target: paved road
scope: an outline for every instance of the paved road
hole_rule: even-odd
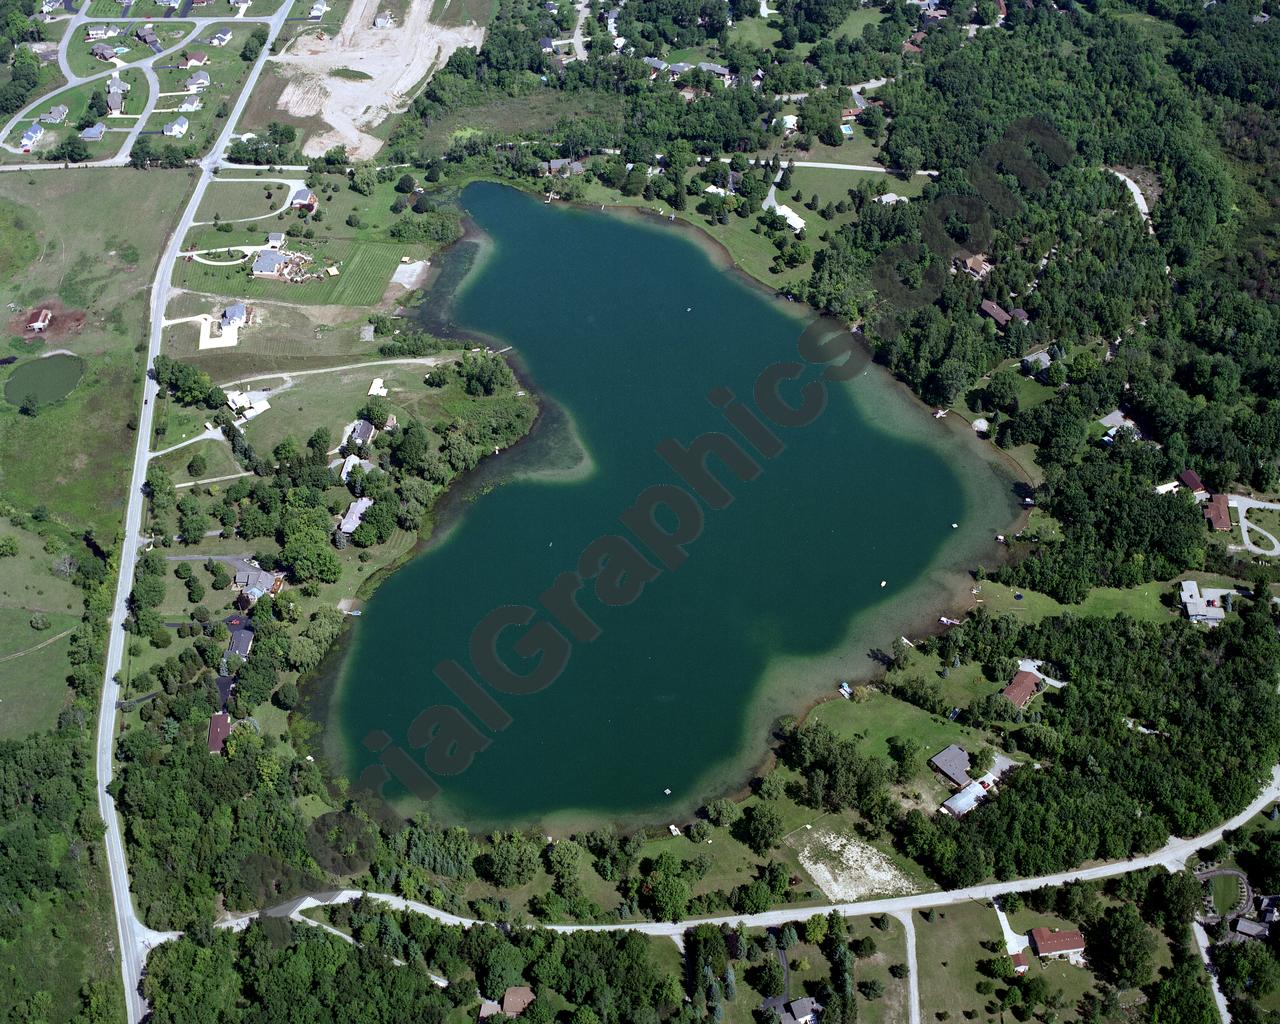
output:
[[[109,626],[109,639],[97,735],[96,764],[99,812],[106,826],[105,840],[120,952],[128,1024],[139,1024],[148,1010],[139,990],[148,950],[175,935],[157,932],[144,925],[134,909],[120,823],[113,798],[108,791],[113,775],[113,752],[116,722],[116,705],[122,693],[117,678],[124,662],[126,605],[139,548],[144,500],[142,490],[149,458],[149,446],[158,387],[148,374],[144,382],[144,400],[140,413],[122,539],[116,595]],[[158,262],[151,293],[149,348],[146,362],[148,372],[160,349],[173,265],[205,193],[270,52],[271,44],[286,21],[288,4],[267,21],[269,34],[215,145],[199,165],[200,174],[196,187]],[[210,23],[223,19],[200,19]]]
[[[1209,944],[1208,937],[1202,925],[1198,922],[1193,922],[1193,931],[1197,947],[1201,958],[1209,974],[1213,996],[1221,1024],[1231,1024],[1231,1017],[1228,1005],[1220,986],[1216,972],[1209,955]]]
[[[1248,520],[1247,512],[1252,509],[1280,510],[1280,504],[1258,500],[1244,495],[1232,495],[1227,498],[1229,506],[1238,509],[1242,543],[1244,548],[1253,553],[1265,556],[1280,556],[1280,539]],[[1264,547],[1256,543],[1252,538],[1252,534],[1258,534],[1269,543],[1269,547]]]

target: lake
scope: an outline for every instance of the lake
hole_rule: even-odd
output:
[[[466,188],[461,202],[486,240],[445,313],[458,328],[514,348],[521,374],[543,399],[544,413],[530,440],[486,464],[443,504],[443,528],[428,549],[382,582],[352,632],[340,677],[326,703],[326,752],[354,778],[375,759],[361,741],[378,729],[396,750],[412,753],[409,725],[424,709],[446,707],[418,724],[466,718],[487,745],[462,772],[434,777],[442,792],[429,805],[433,816],[472,825],[626,821],[687,812],[707,797],[741,783],[764,754],[771,722],[849,679],[877,671],[869,651],[888,648],[899,632],[933,623],[968,590],[956,569],[994,558],[993,538],[1016,514],[1011,481],[963,424],[938,420],[860,353],[852,381],[826,384],[827,407],[806,426],[769,427],[784,449],[766,458],[742,439],[706,395],[725,386],[752,408],[755,380],[773,363],[796,360],[800,335],[847,338],[847,333],[749,285],[679,227],[547,205],[504,186],[478,182]],[[647,559],[621,582],[650,577],[630,603],[603,603],[589,581],[577,601],[600,634],[590,641],[572,633],[588,627],[540,608],[532,624],[503,631],[496,651],[514,671],[533,667],[514,648],[536,626],[567,640],[568,662],[548,686],[528,696],[485,689],[510,725],[487,729],[431,671],[442,660],[455,659],[475,677],[468,639],[478,622],[505,605],[532,607],[594,540],[609,535],[625,536]],[[665,438],[686,445],[708,430],[732,434],[760,468],[745,482],[714,458],[707,464],[733,499],[723,509],[701,504],[704,526],[672,570],[618,518],[655,484],[691,489],[657,452]],[[823,368],[811,366],[778,390],[792,406]],[[676,531],[678,514],[660,510],[649,519],[654,530]]]

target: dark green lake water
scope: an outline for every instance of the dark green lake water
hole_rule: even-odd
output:
[[[1012,517],[1007,481],[975,454],[976,442],[935,422],[875,368],[829,390],[829,405],[815,423],[791,431],[775,428],[787,448],[748,483],[721,472],[736,500],[725,510],[711,511],[683,566],[660,574],[629,607],[608,608],[586,595],[581,603],[603,630],[594,643],[575,643],[567,669],[550,687],[530,697],[492,693],[513,720],[462,774],[442,778],[432,814],[479,824],[634,817],[686,806],[735,781],[763,754],[769,719],[831,689],[841,675],[866,674],[870,645],[886,647],[908,623],[929,621],[943,588],[940,565],[972,554]],[[596,537],[622,531],[617,518],[650,485],[680,482],[654,449],[667,436],[686,444],[704,431],[729,429],[705,394],[724,384],[749,401],[754,380],[770,363],[796,359],[796,342],[809,321],[743,283],[677,229],[544,204],[497,184],[473,184],[462,203],[491,242],[452,305],[454,323],[513,346],[548,411],[530,443],[493,462],[509,478],[467,503],[445,539],[389,577],[375,593],[351,637],[344,670],[328,707],[328,748],[354,777],[374,758],[360,746],[367,732],[381,729],[406,752],[408,723],[428,706],[462,703],[432,675],[433,665],[448,657],[470,666],[467,637],[485,615],[503,604],[531,605]],[[533,473],[540,465],[566,461],[574,432],[589,457],[577,474]]]

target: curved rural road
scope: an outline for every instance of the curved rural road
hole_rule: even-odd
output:
[[[982,884],[966,888],[845,903],[775,909],[756,914],[692,918],[676,922],[642,921],[613,924],[575,925],[545,924],[548,930],[564,932],[589,931],[634,931],[655,936],[678,937],[691,927],[704,923],[773,928],[816,914],[838,913],[842,916],[868,916],[889,913],[900,920],[914,911],[993,899],[1004,894],[1060,886],[1070,882],[1106,879],[1154,867],[1180,870],[1195,851],[1218,842],[1225,832],[1238,828],[1280,797],[1280,767],[1275,767],[1266,786],[1249,806],[1227,821],[1200,836],[1174,839],[1150,854],[1049,875]],[[389,894],[347,889],[301,897],[280,906],[226,918],[218,927],[241,928],[258,916],[289,916],[311,907],[335,905],[354,901],[363,895],[397,909],[423,914],[445,924],[468,927],[485,922],[452,914],[420,902]]]
[[[105,841],[116,923],[128,1024],[139,1024],[148,1011],[140,992],[140,982],[148,950],[177,934],[149,929],[139,918],[133,904],[120,822],[109,788],[113,777],[113,753],[116,725],[116,703],[122,693],[118,677],[122,669],[125,644],[124,624],[134,568],[139,552],[143,504],[143,494],[158,386],[148,373],[143,382],[144,403],[140,411],[121,545],[116,593],[108,628],[109,637],[99,715],[95,760],[99,812],[105,824]],[[194,190],[159,259],[151,290],[150,329],[146,367],[148,372],[160,350],[173,265],[237,123],[269,55],[271,45],[285,23],[290,7],[286,4],[268,20],[268,38],[257,58],[214,146],[198,165],[200,174]]]

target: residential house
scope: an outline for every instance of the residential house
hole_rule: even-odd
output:
[[[194,51],[187,54],[179,61],[179,69],[186,69],[196,67],[201,67],[207,64],[209,59],[207,52],[203,51]]]
[[[531,988],[527,986],[511,986],[505,990],[501,1003],[501,1009],[503,1014],[509,1017],[517,1017],[534,1002],[535,996]]]
[[[283,576],[264,570],[252,565],[244,565],[234,575],[233,587],[239,592],[236,605],[243,610],[250,608],[263,596],[277,594],[283,585]]]
[[[892,192],[889,192],[877,197],[875,201],[883,205],[890,205],[902,202],[910,202],[909,197],[899,195]]]
[[[972,254],[961,262],[961,266],[970,276],[980,280],[990,273],[992,265],[983,254]]]
[[[350,503],[339,525],[339,530],[344,534],[351,535],[361,525],[364,515],[374,503],[373,499],[368,497],[362,497]]]
[[[187,134],[189,127],[189,120],[184,116],[180,116],[174,120],[164,125],[163,130],[163,135],[174,138],[182,138]]]
[[[1184,470],[1177,476],[1177,482],[1183,487],[1190,491],[1196,496],[1207,494],[1207,490],[1197,472],[1189,468]]]
[[[70,109],[65,105],[60,104],[50,108],[48,112],[40,116],[39,120],[44,124],[55,125],[62,124],[66,119]]]
[[[1020,669],[1014,676],[1011,682],[1002,691],[1002,695],[1016,707],[1020,709],[1024,708],[1039,690],[1039,677],[1031,672]]]
[[[969,775],[970,757],[967,751],[958,745],[952,743],[930,759],[928,763],[936,771],[947,779],[953,786],[962,787],[969,785],[972,780]]]
[[[377,468],[374,463],[361,458],[354,454],[347,456],[342,465],[339,472],[340,478],[344,484],[347,482],[353,470],[357,467],[361,468],[366,474]]]
[[[682,75],[693,69],[694,65],[686,62],[680,62],[668,65],[668,70],[673,78],[678,78]]]
[[[1016,307],[1010,311],[1012,319],[1024,324],[1029,322],[1029,315],[1022,307]]]
[[[98,43],[91,47],[90,52],[91,56],[103,62],[112,62],[116,57],[115,51],[112,47],[102,43]]]
[[[1026,973],[1029,969],[1029,959],[1025,951],[1019,951],[1009,955],[1015,971],[1015,975],[1020,976]]]
[[[1115,409],[1097,421],[1106,428],[1105,443],[1112,443],[1123,429],[1132,431],[1136,437],[1141,438],[1141,432],[1135,422],[1124,414],[1119,409]]]
[[[813,997],[807,996],[786,1003],[781,1007],[780,1024],[818,1024],[819,1016],[823,1008]]]
[[[38,333],[42,332],[50,325],[52,318],[52,312],[47,308],[42,308],[32,320],[27,325],[27,330]]]
[[[1201,591],[1198,581],[1190,579],[1180,583],[1180,600],[1190,621],[1205,624],[1212,627],[1224,621],[1227,609],[1224,599],[1231,590],[1211,589]]]
[[[222,29],[215,33],[209,40],[210,45],[220,47],[227,45],[230,41],[232,37],[232,32],[228,29]]]
[[[314,192],[304,187],[296,190],[291,199],[291,207],[294,209],[300,209],[305,210],[309,213],[314,211],[318,204],[318,200]]]
[[[548,37],[542,37],[539,41],[539,47],[543,53],[550,53],[554,51],[554,41]]]
[[[255,639],[253,630],[244,625],[236,627],[232,627],[230,631],[230,641],[226,652],[227,656],[235,655],[247,661]],[[236,621],[244,621],[237,618]]]
[[[151,24],[146,24],[136,29],[134,34],[137,39],[145,45],[151,46],[157,44],[159,40],[154,28]]]
[[[286,235],[282,232],[272,232],[268,234],[266,243],[269,249],[276,250],[282,249],[286,243]]]
[[[580,161],[565,159],[554,159],[550,161],[540,162],[538,166],[539,176],[545,177],[550,176],[568,177],[583,174],[586,168]]]
[[[303,266],[311,258],[299,253],[289,253],[277,250],[265,249],[259,251],[252,265],[252,273],[254,277],[268,277],[285,280],[299,276]]]
[[[727,67],[716,63],[703,61],[705,62],[699,62],[697,66],[699,70],[712,75],[720,79],[724,84],[729,85],[732,81],[734,76],[731,70]]]
[[[1203,515],[1210,528],[1216,532],[1230,532],[1232,528],[1230,516],[1228,499],[1225,494],[1219,493],[1211,496],[1203,505]]]
[[[1047,350],[1040,350],[1036,352],[1029,353],[1022,358],[1021,365],[1023,372],[1033,376],[1039,375],[1051,365],[1053,359]]]
[[[122,114],[124,107],[125,97],[123,93],[109,89],[106,97],[109,115]]]
[[[243,303],[234,303],[223,310],[220,320],[220,324],[224,329],[228,327],[239,327],[245,325],[248,319],[247,306]]]
[[[103,140],[105,132],[105,123],[99,122],[82,130],[79,135],[80,139],[87,142],[94,142]]]
[[[347,444],[362,447],[371,443],[376,437],[378,432],[376,426],[367,420],[361,419],[354,424],[347,437]]]
[[[207,748],[209,753],[222,754],[231,730],[231,720],[228,712],[220,711],[211,716],[208,729]]]
[[[1270,923],[1251,920],[1238,916],[1233,922],[1233,929],[1239,935],[1247,939],[1253,939],[1266,940],[1270,933]]]
[[[21,148],[24,153],[29,153],[34,146],[38,143],[45,133],[44,127],[37,122],[26,129],[21,138]]]
[[[209,87],[211,79],[208,73],[204,71],[197,71],[184,82],[184,88],[190,92],[194,92],[201,91]]]
[[[942,804],[942,810],[954,818],[959,819],[976,807],[987,796],[987,791],[981,782],[973,781],[957,792]]]
[[[177,108],[179,112],[187,113],[194,112],[201,110],[203,106],[203,101],[201,97],[193,95],[188,95],[182,99]]]
[[[373,397],[386,397],[388,394],[388,389],[385,384],[384,378],[380,377],[374,377],[368,390],[367,395]]]
[[[992,319],[1001,329],[1009,323],[1011,315],[995,302],[989,299],[981,301],[980,308],[981,313]]]
[[[85,33],[85,39],[88,41],[96,41],[116,37],[121,33],[121,29],[119,25],[104,22],[92,24],[87,27]]]
[[[1041,927],[1030,930],[1031,947],[1037,956],[1046,959],[1067,959],[1075,963],[1082,963],[1085,949],[1085,942],[1082,933],[1077,930],[1052,930]]]
[[[650,79],[653,80],[657,78],[660,73],[668,72],[670,66],[667,62],[655,57],[647,57],[643,59],[643,63],[650,68]]]
[[[315,0],[310,9],[308,17],[312,20],[320,20],[329,9],[329,7],[325,0]]]
[[[775,207],[773,212],[782,217],[787,223],[793,232],[799,232],[805,228],[805,220],[787,205],[779,205]]]

